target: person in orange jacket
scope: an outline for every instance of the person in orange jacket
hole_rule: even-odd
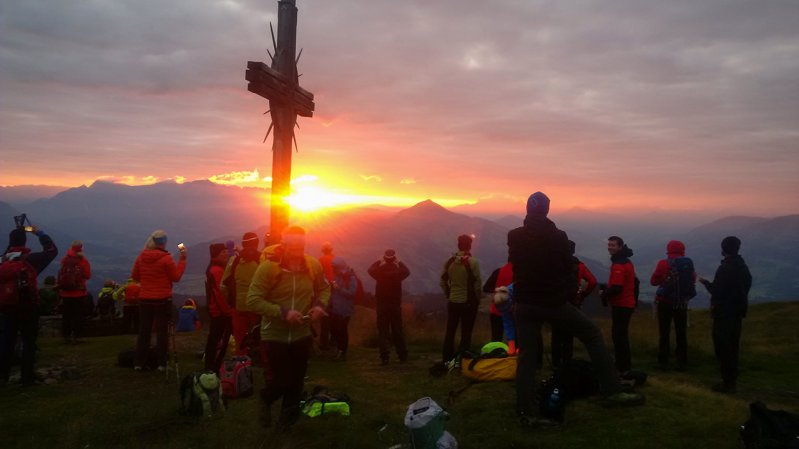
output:
[[[228,254],[224,243],[213,243],[209,246],[210,260],[206,272],[206,282],[205,286],[208,310],[210,317],[209,332],[205,352],[205,369],[218,372],[224,359],[232,330],[232,320],[234,309],[220,290],[220,285],[228,258]]]
[[[78,343],[82,328],[82,323],[84,312],[84,306],[88,293],[85,282],[91,278],[91,266],[83,252],[83,243],[79,240],[74,240],[66,256],[62,258],[57,281],[59,296],[63,306],[62,321],[62,334],[66,343],[71,344]]]
[[[612,311],[612,338],[614,347],[616,367],[622,377],[626,376],[631,369],[631,353],[629,335],[629,324],[637,303],[635,295],[636,276],[634,267],[629,258],[633,256],[633,251],[624,243],[623,239],[617,236],[611,236],[608,240],[607,248],[612,262],[609,279],[605,289],[602,289],[601,296],[603,304],[610,304]]]
[[[157,348],[158,370],[163,372],[166,368],[167,344],[167,333],[168,325],[172,318],[172,286],[174,282],[179,282],[185,270],[187,253],[185,247],[179,245],[179,260],[177,265],[171,255],[166,249],[167,235],[163,230],[156,230],[148,237],[143,250],[137,258],[132,269],[131,278],[140,284],[139,301],[140,323],[135,358],[134,369],[140,372],[145,364],[150,345],[151,333],[154,324],[157,336]]]

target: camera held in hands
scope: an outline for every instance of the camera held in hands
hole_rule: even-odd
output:
[[[34,228],[32,224],[28,218],[27,219],[27,214],[24,213],[18,216],[14,216],[15,225],[17,229],[21,229],[27,232],[33,232]]]

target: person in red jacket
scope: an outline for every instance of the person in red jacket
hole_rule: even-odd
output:
[[[634,267],[629,258],[633,255],[633,251],[625,245],[623,239],[617,236],[611,236],[608,240],[608,251],[611,257],[611,263],[610,276],[607,284],[601,295],[603,304],[610,304],[612,309],[612,338],[614,346],[616,367],[622,377],[626,376],[631,369],[631,353],[629,337],[629,325],[632,314],[636,306],[635,289],[636,276]]]
[[[84,308],[88,294],[86,287],[86,282],[91,276],[91,267],[83,252],[83,243],[79,240],[74,240],[66,256],[62,258],[57,281],[59,296],[63,306],[62,319],[62,334],[66,344],[73,344],[78,343],[81,332]]]
[[[179,262],[175,263],[170,253],[165,249],[167,242],[167,235],[162,229],[153,232],[147,240],[144,249],[137,258],[132,269],[131,278],[140,284],[139,299],[139,307],[140,317],[134,370],[141,371],[145,363],[150,344],[151,332],[154,324],[157,336],[157,346],[158,370],[163,372],[166,368],[167,342],[167,330],[172,314],[172,283],[180,281],[186,267],[186,248],[179,244],[180,251]]]
[[[210,317],[209,332],[205,352],[205,369],[218,372],[224,359],[232,329],[232,320],[234,309],[220,290],[220,285],[228,259],[228,254],[224,243],[213,243],[209,246],[210,260],[206,272],[206,281],[205,286],[208,310]]]

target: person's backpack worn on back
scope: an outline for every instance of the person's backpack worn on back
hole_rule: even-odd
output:
[[[80,264],[81,260],[79,257],[71,256],[67,256],[62,263],[58,273],[57,283],[60,290],[69,291],[73,291],[81,289],[84,281],[84,274]]]
[[[37,274],[36,270],[27,260],[27,255],[22,253],[10,253],[0,257],[0,305],[9,305],[34,304],[38,303],[38,291],[36,278]]]
[[[112,314],[114,307],[113,291],[103,291],[99,296],[97,305],[98,311],[101,316],[106,316]]]
[[[181,382],[180,389],[181,411],[184,415],[197,417],[201,416],[210,417],[224,413],[226,408],[222,392],[221,382],[215,373],[211,371],[204,371],[188,374]]]
[[[694,266],[692,260],[687,257],[681,257],[668,260],[669,270],[668,276],[661,286],[658,287],[656,294],[675,303],[684,303],[696,296],[696,292],[694,278]]]
[[[239,398],[249,396],[253,394],[254,386],[252,368],[252,360],[246,356],[236,356],[223,362],[220,373],[223,394],[225,398]]]

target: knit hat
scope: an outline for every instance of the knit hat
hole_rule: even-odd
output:
[[[728,236],[723,239],[721,243],[721,247],[723,252],[728,255],[737,255],[740,249],[741,243],[740,239],[734,236]]]
[[[396,255],[395,250],[391,249],[387,249],[384,253],[383,259],[389,262],[390,262],[396,259]]]
[[[157,230],[152,233],[146,246],[148,248],[152,249],[156,247],[164,247],[167,242],[167,235],[165,231],[161,230]]]
[[[550,203],[550,199],[543,193],[539,191],[534,193],[528,198],[526,207],[528,215],[538,215],[547,216],[549,211]]]
[[[218,256],[222,251],[226,250],[226,245],[222,243],[213,243],[209,245],[209,250],[210,256],[212,259]]]
[[[457,237],[459,251],[468,251],[470,250],[472,245],[473,237],[469,235],[464,234]]]
[[[26,233],[23,229],[19,228],[15,228],[10,232],[9,237],[9,247],[24,247],[26,244]]]
[[[256,233],[252,232],[248,232],[243,235],[241,243],[242,247],[247,248],[257,248],[259,244],[259,239]]]
[[[680,241],[674,240],[670,240],[667,245],[667,255],[670,257],[683,257],[685,254],[685,245]]]

